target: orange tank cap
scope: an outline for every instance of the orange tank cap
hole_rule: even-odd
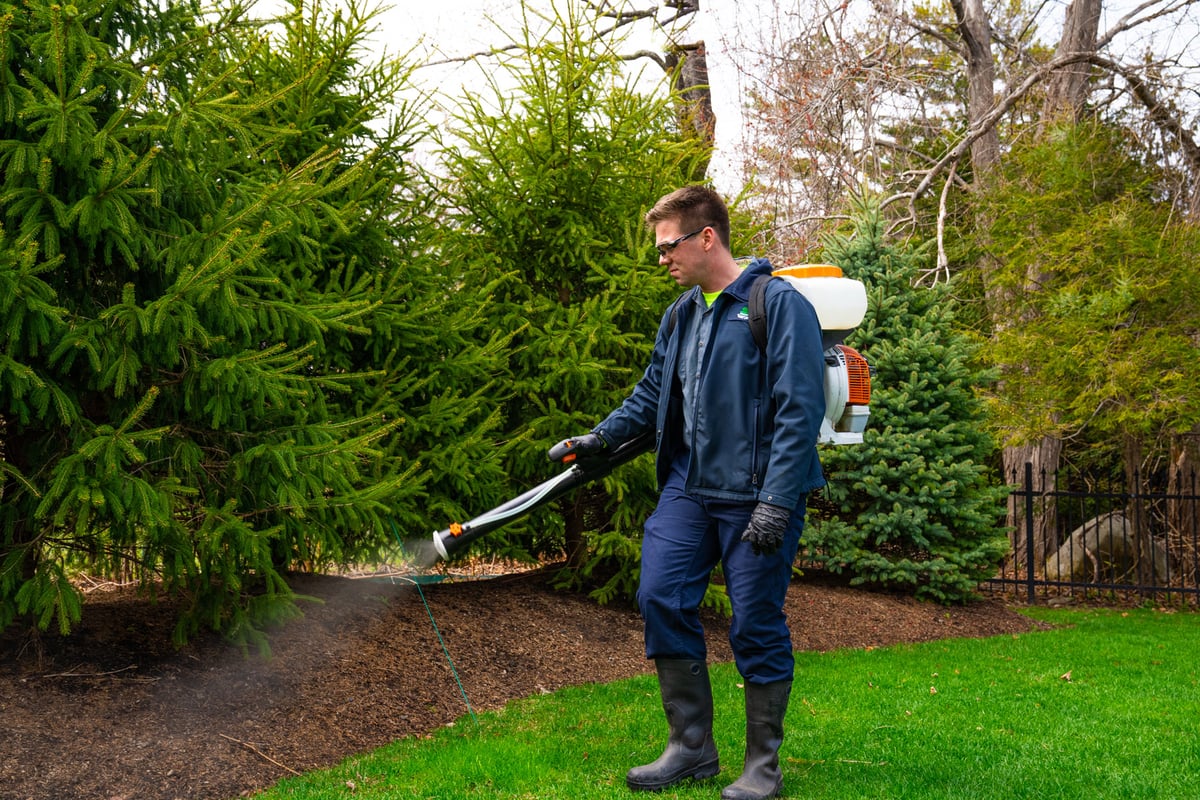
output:
[[[783,267],[773,270],[773,274],[779,276],[788,276],[798,278],[814,278],[818,277],[839,278],[843,277],[843,272],[841,268],[834,265],[824,264],[809,264]]]

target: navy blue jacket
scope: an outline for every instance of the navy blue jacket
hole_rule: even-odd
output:
[[[810,302],[782,280],[769,281],[766,292],[767,342],[765,354],[759,351],[750,330],[747,308],[750,288],[756,277],[772,272],[767,259],[755,259],[715,301],[712,334],[701,369],[698,404],[689,456],[687,490],[695,495],[734,501],[764,501],[793,510],[806,494],[826,484],[815,446],[825,409],[824,366],[819,323]],[[668,334],[670,310],[662,317],[650,363],[629,397],[594,430],[615,446],[651,429],[656,430],[656,463],[659,488],[663,486],[674,458],[680,452],[683,433],[682,394],[677,375],[683,334],[687,331],[700,287],[693,287],[676,305],[679,317],[672,333]]]

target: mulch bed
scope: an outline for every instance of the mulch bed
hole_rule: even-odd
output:
[[[599,606],[585,596],[555,591],[547,585],[549,570],[416,587],[409,581],[296,575],[292,587],[323,602],[303,604],[304,615],[270,633],[271,658],[248,654],[210,635],[176,650],[169,641],[175,610],[169,600],[153,603],[124,591],[92,593],[85,606],[83,623],[67,638],[43,633],[38,650],[10,629],[0,640],[0,797],[4,800],[224,800],[260,790],[288,775],[334,764],[351,755],[401,738],[426,734],[463,716],[468,711],[458,681],[475,711],[496,709],[513,699],[582,683],[605,682],[653,671],[643,657],[640,617],[627,605]],[[853,588],[811,575],[792,583],[787,604],[796,649],[817,651],[1024,632],[1039,627],[997,598],[949,608],[894,594]],[[706,616],[711,661],[730,661],[726,619]]]

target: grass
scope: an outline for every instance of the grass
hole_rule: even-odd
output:
[[[1057,626],[1052,630],[1010,636],[826,653],[799,653],[783,751],[784,797],[841,800],[863,798],[1095,800],[1193,800],[1200,797],[1200,614],[1139,611],[1033,609],[1027,614]],[[428,738],[402,740],[329,769],[282,781],[258,800],[324,800],[328,798],[569,798],[581,800],[632,797],[623,782],[627,767],[657,758],[666,734],[654,678],[646,676],[605,685],[588,685],[511,703],[501,711],[466,718]],[[647,798],[712,798],[740,772],[743,742],[741,691],[732,664],[713,667],[717,741],[725,768],[717,779],[684,785]]]

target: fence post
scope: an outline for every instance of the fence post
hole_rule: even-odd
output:
[[[1028,460],[1025,464],[1025,524],[1027,603],[1035,606],[1035,552],[1033,528],[1034,524],[1033,493],[1033,463]]]

